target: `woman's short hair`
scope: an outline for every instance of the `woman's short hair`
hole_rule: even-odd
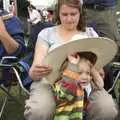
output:
[[[86,19],[85,14],[86,16],[85,11],[81,3],[80,4],[80,0],[57,0],[57,2],[55,8],[56,9],[55,12],[55,19],[57,24],[61,24],[59,13],[60,11],[60,7],[63,5],[67,5],[71,7],[77,8],[79,10],[80,14],[80,18],[77,28],[78,30],[85,31],[86,24],[85,20],[86,22],[85,17]]]

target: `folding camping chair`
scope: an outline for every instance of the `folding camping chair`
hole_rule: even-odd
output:
[[[19,93],[21,94],[21,90],[27,94],[28,95],[29,95],[29,91],[23,86],[21,79],[18,72],[13,63],[15,63],[17,59],[18,58],[11,56],[6,57],[8,56],[5,57],[4,56],[0,62],[0,74],[1,72],[0,79],[0,88],[6,95],[3,101],[2,106],[0,112],[0,119],[1,119],[4,112],[4,110],[6,106],[7,102],[9,99],[10,97],[10,99],[18,104],[22,105],[23,107],[23,104],[15,97],[17,96],[13,96],[11,92],[11,88],[16,85],[19,85],[20,91]],[[3,79],[4,76],[2,76],[3,72],[3,71],[7,70],[7,73],[6,76],[8,76],[8,81],[4,81],[4,77]],[[8,74],[10,74],[10,76],[7,75]]]
[[[119,106],[120,109],[120,62],[114,62],[110,64],[112,65],[111,66],[113,70],[113,77],[114,75],[113,79],[113,83],[112,87],[108,90],[109,94],[111,91],[114,91],[116,100]]]

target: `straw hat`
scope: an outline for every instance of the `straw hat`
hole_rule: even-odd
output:
[[[95,38],[88,38],[80,39],[74,38],[74,40],[72,40],[61,45],[49,52],[45,60],[45,64],[47,64],[52,68],[52,72],[47,76],[45,78],[50,82],[48,83],[53,84],[58,77],[59,77],[60,69],[60,68],[62,64],[65,60],[67,58],[67,54],[71,52],[90,52],[94,53],[97,57],[97,61],[96,61],[95,65],[97,68],[101,68],[111,61],[113,59],[117,52],[118,48],[115,42],[112,40],[108,38],[101,37],[97,37]]]

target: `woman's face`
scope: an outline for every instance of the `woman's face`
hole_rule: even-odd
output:
[[[77,28],[78,23],[80,18],[80,13],[78,9],[76,8],[65,5],[62,5],[60,8],[60,13],[59,13],[61,24],[65,29],[70,30],[76,30]]]

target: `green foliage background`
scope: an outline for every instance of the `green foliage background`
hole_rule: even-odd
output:
[[[117,10],[119,10],[120,12],[120,0],[117,0]]]

